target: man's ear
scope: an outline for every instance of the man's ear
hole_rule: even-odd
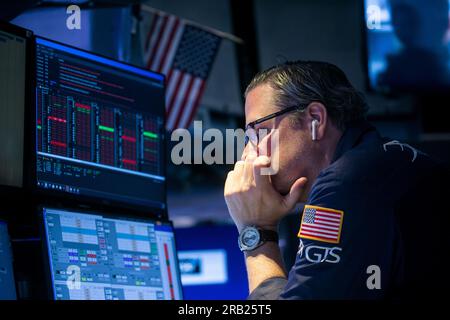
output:
[[[311,138],[314,140],[320,140],[324,137],[325,133],[325,129],[327,124],[328,118],[327,111],[325,107],[322,103],[318,102],[311,102],[306,109],[306,114],[307,124],[311,133]]]

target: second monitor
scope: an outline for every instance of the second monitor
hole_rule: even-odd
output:
[[[43,221],[45,228],[45,246],[48,251],[50,278],[52,285],[53,298],[59,300],[176,300],[182,299],[182,292],[173,229],[169,222],[160,222],[148,219],[137,219],[123,218],[94,213],[69,211],[52,208],[43,208]]]

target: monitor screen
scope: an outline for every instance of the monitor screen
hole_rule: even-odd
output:
[[[43,213],[54,300],[178,300],[182,298],[182,292],[178,267],[173,230],[171,224],[149,220],[139,220],[124,218],[109,217],[99,214],[76,212],[48,208],[44,208]]]
[[[237,241],[238,235],[236,227],[231,225],[210,225],[176,229],[176,235],[178,246],[178,253],[184,296],[185,300],[212,300],[221,299],[243,300],[247,298],[248,294],[248,284],[246,272],[244,256],[238,247]]]
[[[27,36],[27,31],[18,29],[17,32],[12,32],[14,27],[0,22],[0,127],[0,144],[2,149],[0,153],[0,184],[17,187],[21,187],[23,179],[24,123],[24,116],[26,92],[27,88],[26,83],[26,64],[28,47]]]
[[[449,0],[424,1],[420,0],[365,0],[365,9],[368,73],[370,85],[374,90],[389,91],[393,89],[408,90],[448,90],[450,86],[450,45]]]
[[[109,200],[165,209],[164,124],[165,107],[164,102],[164,77],[159,74],[122,63],[41,38],[36,39],[36,136],[37,158],[37,184],[40,188]]]
[[[0,221],[0,300],[16,300],[16,292],[13,271],[12,258],[11,247],[7,229],[7,223]]]

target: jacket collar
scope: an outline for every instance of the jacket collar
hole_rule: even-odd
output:
[[[344,153],[353,148],[361,142],[362,137],[366,134],[371,131],[376,131],[375,127],[365,120],[358,120],[348,124],[346,129],[340,139],[337,145],[332,162],[333,162],[340,158]]]

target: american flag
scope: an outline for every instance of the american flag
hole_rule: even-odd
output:
[[[190,24],[176,16],[154,12],[150,23],[144,45],[144,59],[148,69],[160,72],[166,75],[166,126],[169,131],[178,128],[188,128],[194,116],[205,88],[205,84],[221,42],[221,37],[199,27]]]
[[[331,209],[314,206],[306,205],[304,210],[302,222],[298,236],[302,238],[312,239],[315,240],[332,243],[339,243],[340,238],[344,212],[342,211]]]

